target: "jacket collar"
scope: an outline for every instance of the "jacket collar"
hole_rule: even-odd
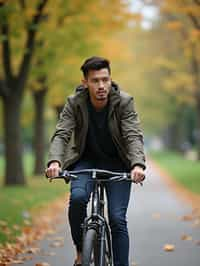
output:
[[[118,85],[114,82],[112,82],[112,86],[109,94],[109,102],[110,106],[110,110],[111,112],[118,103],[119,105],[120,99],[120,89]]]

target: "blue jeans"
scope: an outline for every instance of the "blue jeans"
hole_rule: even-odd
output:
[[[108,206],[108,210],[109,224],[111,229],[114,261],[114,266],[129,266],[129,238],[128,234],[126,217],[127,209],[129,201],[131,185],[130,182],[112,182],[106,184],[106,191]],[[77,251],[81,252],[82,240],[82,234],[81,225],[86,217],[87,211],[87,204],[89,200],[92,189],[92,182],[87,182],[91,177],[87,174],[81,174],[78,179],[71,182],[71,194],[69,204],[69,219],[71,230],[72,238],[75,245],[77,249]],[[99,168],[103,168],[103,165],[99,166],[90,162],[84,161],[79,161],[72,170],[78,170],[86,168]],[[109,166],[109,170],[121,171],[124,169],[118,169],[110,167]]]

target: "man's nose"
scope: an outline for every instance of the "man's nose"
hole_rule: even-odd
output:
[[[104,89],[104,82],[100,80],[99,83],[99,89]]]

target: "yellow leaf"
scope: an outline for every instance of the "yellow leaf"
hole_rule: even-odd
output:
[[[193,220],[193,216],[189,215],[184,215],[182,218],[183,221],[192,221]]]
[[[26,234],[27,234],[31,233],[32,229],[32,227],[30,226],[26,226],[23,228],[23,232]]]
[[[26,252],[30,254],[35,254],[39,252],[41,250],[39,248],[35,248],[33,247],[26,250]]]
[[[166,244],[166,246],[165,244],[163,248],[164,250],[165,251],[169,252],[174,251],[175,247],[174,245],[170,244]]]
[[[55,241],[49,245],[52,247],[60,247],[64,245],[63,241]]]
[[[41,262],[43,263],[36,263],[35,266],[50,266],[50,264],[46,262]]]
[[[22,260],[11,260],[11,263],[14,264],[24,264],[24,261]],[[1,264],[0,263],[0,265],[1,265]]]
[[[181,236],[181,239],[184,240],[192,240],[192,237],[188,235],[185,235],[185,234]]]

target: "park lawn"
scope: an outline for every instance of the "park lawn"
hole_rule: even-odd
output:
[[[154,160],[174,178],[174,179],[192,192],[200,195],[200,162],[198,161],[192,161],[185,158],[181,155],[177,153],[168,151],[161,151],[157,152],[150,152],[149,154],[150,158]]]
[[[34,209],[34,214],[37,213],[37,209],[43,208],[51,202],[66,194],[69,189],[68,185],[66,186],[63,180],[59,180],[49,183],[47,179],[43,176],[39,177],[31,177],[31,171],[33,160],[30,154],[25,157],[26,173],[29,173],[26,186],[15,186],[3,187],[2,173],[1,171],[0,184],[0,243],[4,243],[7,241],[13,241],[15,236],[20,234],[20,229],[28,219],[31,223],[32,214]],[[0,165],[3,166],[2,157],[0,160]]]

